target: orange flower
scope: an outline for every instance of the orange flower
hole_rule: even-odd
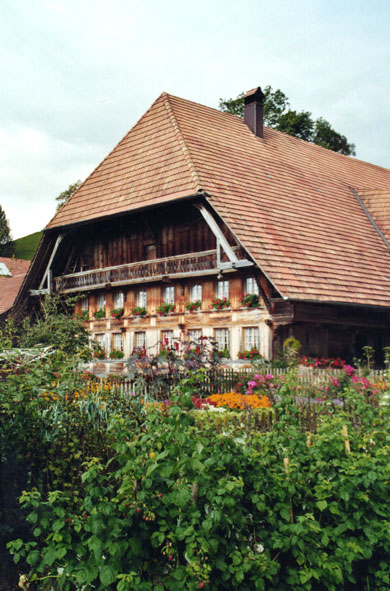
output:
[[[227,407],[241,410],[247,408],[269,408],[271,405],[271,401],[267,396],[249,395],[243,395],[233,392],[228,393],[210,395],[206,400],[206,401],[218,407]]]

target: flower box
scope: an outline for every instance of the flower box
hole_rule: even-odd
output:
[[[111,312],[111,316],[114,320],[115,319],[119,318],[123,316],[124,310],[123,308],[120,308],[116,309],[112,309]]]
[[[191,313],[192,313],[200,309],[202,304],[200,300],[196,300],[198,301],[191,302],[185,305],[185,310]]]
[[[176,309],[175,308],[174,304],[170,304],[166,302],[162,302],[157,308],[156,310],[157,312],[160,316],[164,316],[174,311]]]
[[[226,308],[230,308],[231,305],[230,300],[225,297],[221,298],[215,298],[213,299],[210,307],[211,309],[220,310]]]
[[[247,294],[241,297],[241,302],[242,306],[249,308],[255,308],[259,307],[260,303],[259,302],[259,298],[257,294]]]
[[[142,307],[138,306],[134,308],[133,307],[132,314],[134,316],[138,316],[143,317],[147,315],[147,311],[145,307]]]
[[[97,310],[96,310],[94,314],[95,319],[101,319],[105,318],[106,314],[106,310],[105,308],[101,308]]]

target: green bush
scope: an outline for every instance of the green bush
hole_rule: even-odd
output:
[[[190,399],[182,396],[169,405],[142,405],[138,398],[130,396],[102,426],[112,453],[106,461],[98,447],[96,457],[78,466],[77,492],[63,486],[46,494],[34,489],[21,495],[21,503],[32,529],[33,539],[23,542],[20,538],[8,545],[16,560],[24,558],[30,566],[29,580],[37,581],[38,589],[116,589],[120,591],[185,590],[206,589],[220,591],[236,587],[244,591],[302,591],[372,589],[387,591],[390,584],[390,542],[388,497],[390,492],[389,435],[385,428],[387,411],[375,409],[363,414],[361,424],[357,425],[342,411],[323,417],[317,433],[308,440],[299,423],[299,413],[295,413],[287,384],[277,407],[280,418],[270,433],[217,433],[214,426],[195,421]],[[63,454],[63,469],[68,460]]]

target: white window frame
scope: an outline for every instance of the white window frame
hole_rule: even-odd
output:
[[[146,349],[146,344],[147,340],[146,335],[146,331],[138,331],[140,332],[135,332],[135,348],[138,349]]]
[[[87,297],[83,297],[81,301],[81,310],[84,311],[88,311],[89,309],[89,296],[85,296]]]
[[[245,280],[245,294],[250,295],[259,295],[259,288],[256,279],[253,277],[247,277]]]
[[[165,286],[163,290],[163,301],[168,304],[174,305],[175,301],[175,290],[174,286]]]
[[[202,333],[202,329],[189,329],[187,333],[188,339],[191,344],[193,344],[197,345],[201,344]]]
[[[228,328],[218,328],[214,329],[214,334],[217,350],[222,351],[226,348],[229,352],[230,350],[230,332]]]
[[[224,298],[229,299],[229,280],[218,280],[217,282],[216,297],[220,299]]]
[[[120,291],[114,293],[114,309],[119,309],[124,308],[124,292]]]
[[[123,333],[119,332],[121,333],[112,333],[112,350],[118,350],[123,352],[124,350],[124,337]]]
[[[260,348],[260,332],[259,327],[243,327],[243,346],[244,350],[249,350],[254,347],[258,349]]]
[[[99,294],[98,294],[96,302],[97,302],[97,310],[104,309],[106,308],[106,295],[105,293],[101,293]]]
[[[137,306],[140,307],[146,308],[147,306],[147,293],[146,289],[139,289],[137,293]]]
[[[191,302],[193,303],[197,301],[202,301],[202,284],[198,283],[197,284],[193,284],[191,287]]]

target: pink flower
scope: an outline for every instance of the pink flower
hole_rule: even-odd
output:
[[[333,386],[338,387],[340,387],[340,383],[339,382],[336,378],[332,377],[331,376],[331,381],[333,385]]]
[[[355,370],[355,368],[353,366],[349,365],[343,365],[345,366],[343,368],[348,377],[349,376],[352,376],[354,374]]]

